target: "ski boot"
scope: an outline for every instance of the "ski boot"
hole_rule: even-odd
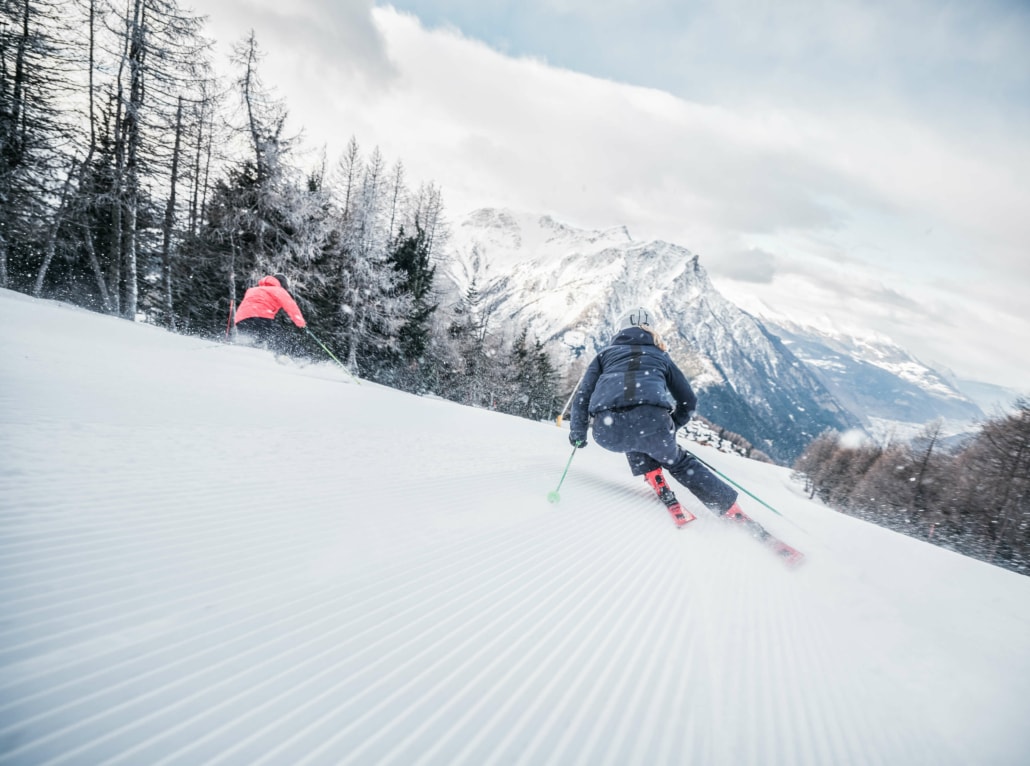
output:
[[[681,527],[696,518],[690,511],[683,508],[668,485],[660,467],[645,474],[645,480],[655,491],[660,499],[667,508],[677,527]]]

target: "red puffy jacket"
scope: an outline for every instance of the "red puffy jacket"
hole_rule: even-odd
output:
[[[242,320],[255,317],[269,319],[273,319],[280,309],[284,310],[295,325],[300,328],[306,327],[306,322],[297,304],[287,291],[282,288],[278,280],[271,276],[266,276],[259,281],[258,286],[248,289],[242,301],[236,310],[234,322],[238,324]]]

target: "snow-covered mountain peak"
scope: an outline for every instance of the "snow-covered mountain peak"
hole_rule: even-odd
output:
[[[617,226],[601,230],[582,229],[559,221],[551,216],[516,211],[500,208],[483,208],[470,213],[451,234],[451,244],[458,255],[467,258],[486,249],[491,251],[490,264],[509,268],[531,259],[560,257],[569,253],[594,254],[607,248],[629,244],[634,242],[626,226]]]
[[[557,341],[566,356],[557,363],[569,372],[571,387],[588,361],[616,334],[618,318],[631,307],[646,306],[658,316],[657,329],[663,334],[672,355],[698,387],[707,390],[699,412],[716,417],[721,426],[737,431],[779,459],[791,459],[805,443],[826,428],[846,428],[858,424],[831,401],[831,397],[759,323],[722,296],[712,284],[696,253],[668,241],[634,241],[622,226],[593,232],[540,216],[488,209],[476,211],[459,226],[448,274],[460,294],[474,284],[496,326],[515,333],[524,329],[544,342]]]
[[[700,412],[780,459],[789,460],[821,430],[863,427],[876,436],[882,430],[877,423],[918,425],[940,418],[966,424],[982,416],[982,411],[943,376],[914,357],[886,335],[861,328],[842,328],[827,321],[812,327],[764,305],[747,312],[724,297],[712,283],[698,256],[683,246],[666,241],[635,241],[623,227],[595,230],[577,228],[548,216],[490,208],[475,211],[457,227],[448,276],[461,294],[474,283],[499,327],[525,329],[544,342],[555,341],[568,358],[556,360],[569,373],[571,386],[591,357],[612,339],[618,318],[632,306],[645,305],[659,317],[658,326],[673,356],[702,393]]]
[[[764,309],[755,314],[768,326],[775,326],[793,333],[803,334],[809,337],[817,337],[828,343],[834,343],[857,347],[862,346],[881,348],[881,352],[892,347],[897,350],[902,351],[888,336],[868,328],[844,327],[835,322],[827,315],[820,316],[817,321],[801,322],[770,309]]]
[[[916,433],[929,421],[944,421],[946,432],[955,434],[967,431],[971,423],[982,417],[983,413],[976,403],[960,391],[943,375],[918,360],[889,338],[871,333],[861,335],[839,332],[825,327],[817,328],[796,323],[782,323],[764,318],[765,325],[783,340],[784,344],[809,367],[848,409],[859,416],[866,430],[878,441],[885,441],[903,433]]]
[[[938,398],[968,401],[966,397],[961,393],[941,374],[923,363],[886,335],[873,331],[838,330],[829,324],[819,327],[810,326],[799,323],[764,319],[768,325],[782,336],[789,336],[788,343],[799,338],[815,341],[835,352],[880,368]],[[807,361],[817,367],[826,361],[812,358]]]

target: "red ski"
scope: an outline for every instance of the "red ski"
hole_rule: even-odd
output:
[[[677,527],[681,527],[697,518],[688,510],[683,508],[668,485],[660,467],[659,468],[645,474],[645,479],[654,490],[671,515]]]
[[[774,536],[760,524],[749,517],[742,510],[735,502],[723,515],[723,518],[736,522],[745,526],[754,538],[758,540],[771,550],[789,566],[795,566],[803,562],[804,556],[801,552]]]

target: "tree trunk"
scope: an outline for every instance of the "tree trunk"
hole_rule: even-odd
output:
[[[230,301],[230,312],[232,312],[237,305],[236,298],[236,277],[235,270],[237,246],[234,233],[230,233],[230,257],[229,280],[228,290]],[[231,327],[230,334],[231,342],[235,343],[237,338],[237,331],[234,320],[230,315],[229,322]]]
[[[189,231],[191,236],[196,236],[198,229],[199,202],[201,181],[201,160],[203,151],[204,131],[204,105],[202,105],[198,123],[198,129],[196,151],[193,164],[193,183],[190,198]]]
[[[27,78],[26,62],[30,32],[31,7],[28,0],[23,0],[23,11],[21,17],[21,32],[18,38],[14,64],[14,73],[9,105],[3,110],[7,112],[4,121],[5,143],[2,147],[3,151],[0,168],[4,173],[13,176],[23,164],[27,125],[24,117],[25,93]],[[0,230],[0,287],[8,288],[10,280],[8,260],[9,256],[9,244],[6,236]],[[4,189],[0,189],[0,200],[3,204],[0,213],[16,217],[9,209],[10,199],[5,199]]]
[[[138,276],[137,231],[139,192],[138,158],[141,138],[140,117],[144,97],[143,76],[143,63],[146,50],[144,36],[145,24],[143,0],[135,0],[134,5],[129,54],[130,78],[130,96],[125,115],[126,125],[126,179],[127,183],[125,239],[125,280],[126,294],[125,317],[134,321],[138,307]]]
[[[2,233],[0,233],[0,288],[7,288],[9,279],[7,262],[8,260],[8,251],[6,241]]]
[[[38,273],[33,292],[33,296],[37,298],[41,296],[46,275],[56,251],[57,236],[67,211],[67,204],[70,184],[75,173],[77,162],[73,159],[63,187],[58,207],[48,233],[45,249],[45,256]]]
[[[124,145],[122,120],[121,116],[122,92],[119,73],[119,82],[114,125],[114,145],[115,163],[112,193],[111,226],[110,239],[108,244],[110,272],[110,310],[114,313],[120,313],[121,305],[121,274],[123,237],[122,230],[124,157]]]
[[[105,312],[110,313],[114,313],[114,307],[109,290],[104,278],[94,245],[91,231],[84,231],[84,241],[92,268],[95,276]]]
[[[172,229],[174,224],[176,200],[176,191],[178,176],[178,167],[182,128],[182,96],[178,100],[175,137],[172,158],[170,184],[170,192],[164,219],[162,249],[162,272],[165,297],[166,323],[168,327],[174,330],[176,326],[173,304],[172,286],[171,245]]]

